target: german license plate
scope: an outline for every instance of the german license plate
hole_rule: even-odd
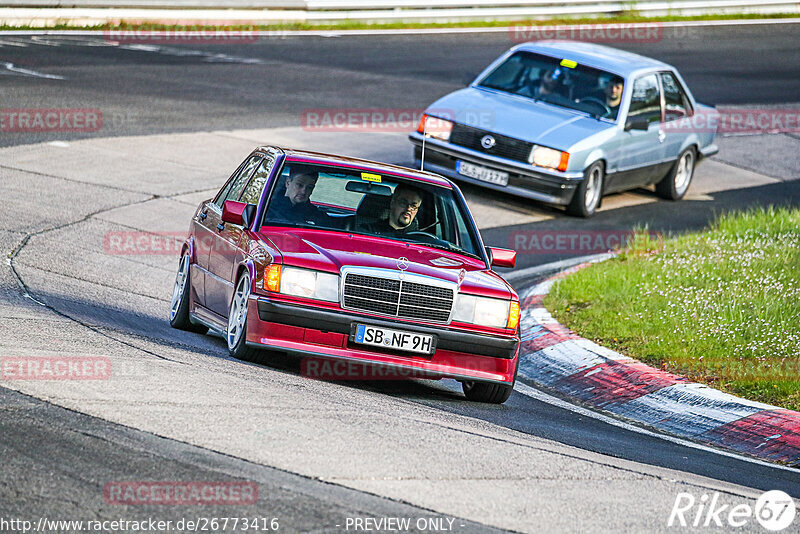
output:
[[[506,186],[508,183],[509,173],[495,170],[465,162],[466,161],[456,160],[456,172],[462,175],[498,185]]]
[[[386,348],[423,354],[431,354],[435,351],[434,340],[434,336],[426,334],[422,334],[378,327],[370,325],[358,324],[355,331],[354,342],[361,344],[375,346]]]

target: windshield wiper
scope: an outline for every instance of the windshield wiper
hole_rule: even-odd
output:
[[[408,241],[413,244],[418,244],[430,247],[451,252],[455,252],[481,260],[480,257],[461,248],[451,243],[446,244],[448,245],[443,245],[436,243],[431,243],[420,241]]]

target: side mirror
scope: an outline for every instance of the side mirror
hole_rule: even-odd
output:
[[[642,117],[636,117],[627,120],[624,129],[625,131],[636,130],[640,130],[647,131],[649,128],[649,123],[647,119]]]
[[[517,252],[513,250],[491,247],[486,247],[486,251],[489,256],[491,265],[493,267],[515,268]]]
[[[222,222],[245,226],[244,215],[247,204],[245,203],[230,200],[226,200],[223,205],[222,216]]]

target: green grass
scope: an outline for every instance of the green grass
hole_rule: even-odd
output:
[[[668,239],[662,244],[649,240],[644,236],[616,258],[584,269],[555,284],[544,303],[557,319],[585,337],[649,364],[749,399],[765,402],[800,411],[800,209],[769,208],[722,216],[705,232]]]
[[[774,19],[799,17],[797,13],[761,14],[723,14],[709,15],[648,17],[639,15],[634,11],[614,16],[586,17],[570,18],[566,17],[537,20],[498,20],[437,23],[408,23],[404,22],[384,23],[368,23],[356,21],[344,21],[333,23],[282,23],[256,26],[236,24],[224,27],[246,31],[258,30],[269,31],[319,30],[403,29],[408,28],[467,28],[482,27],[533,26],[569,24],[585,24],[686,21],[755,19]],[[118,25],[75,26],[63,24],[56,24],[45,27],[0,25],[0,30],[99,30],[172,30],[183,31],[192,29],[199,30],[204,28],[200,26],[182,26],[159,24],[133,24],[123,21]]]

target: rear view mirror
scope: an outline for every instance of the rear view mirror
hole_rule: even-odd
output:
[[[379,185],[372,182],[356,181],[348,181],[345,187],[346,191],[367,194],[383,196],[392,196],[392,190],[390,187],[383,185]]]
[[[486,247],[486,251],[489,256],[492,267],[514,268],[516,260],[516,251],[507,249],[491,247]]]
[[[625,131],[636,130],[640,130],[647,131],[649,128],[649,123],[647,119],[643,117],[636,117],[627,119],[625,126]]]

